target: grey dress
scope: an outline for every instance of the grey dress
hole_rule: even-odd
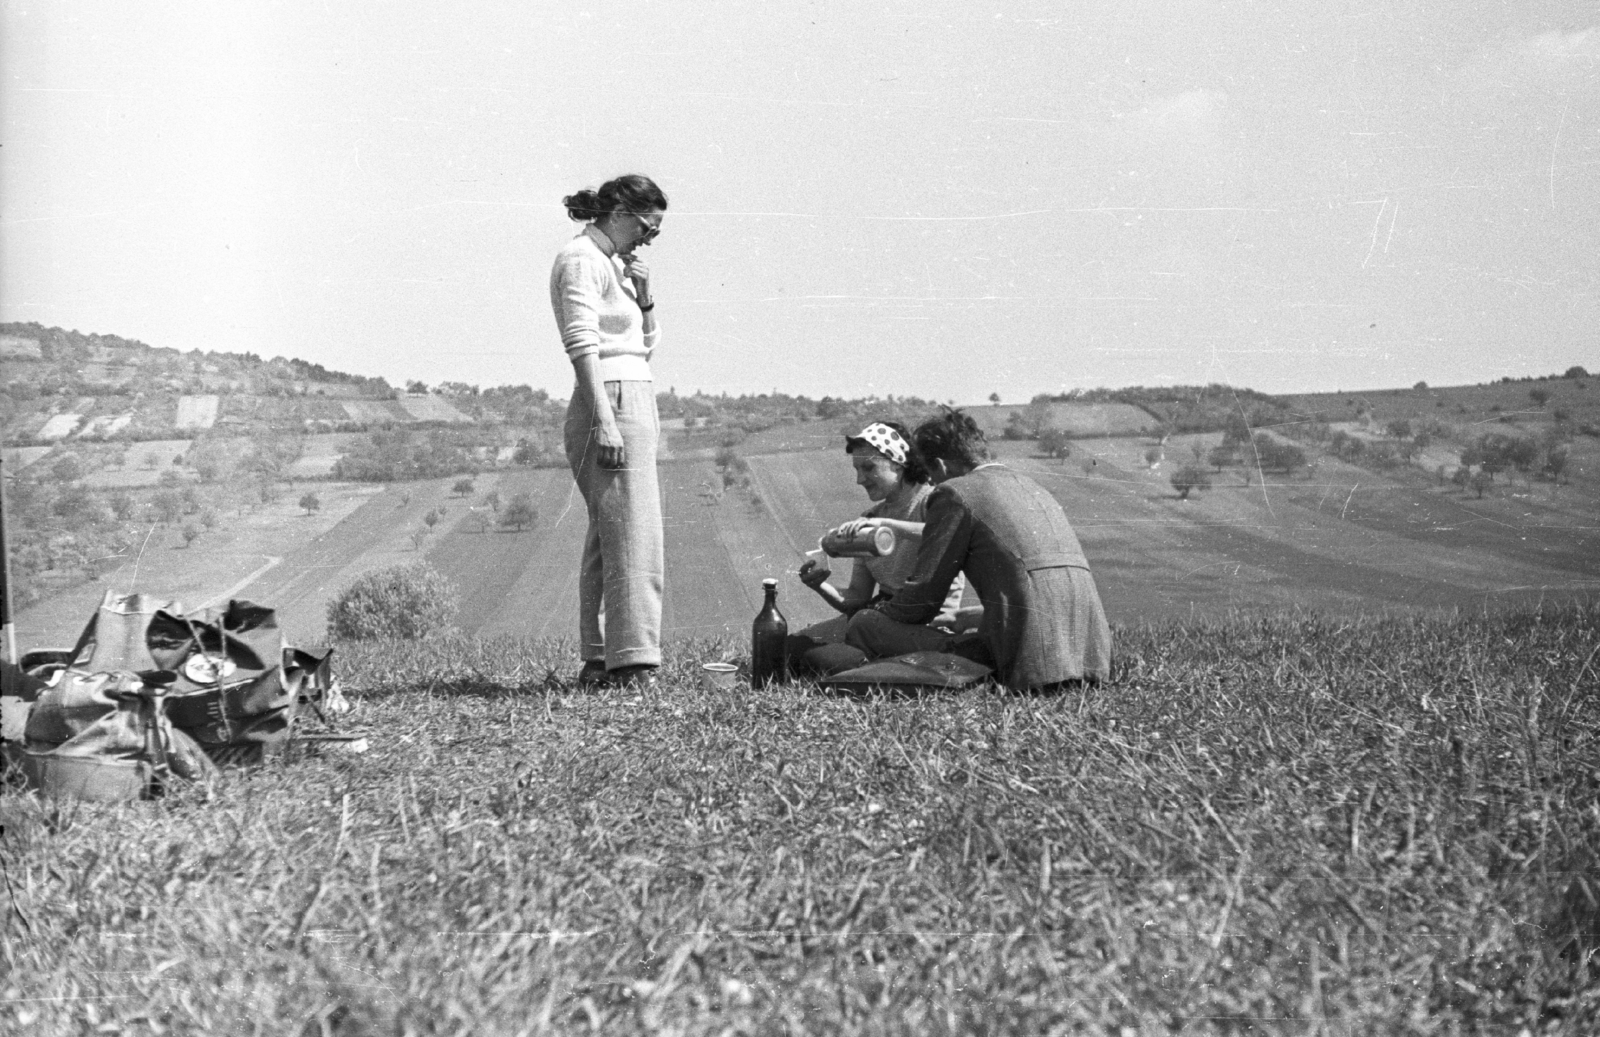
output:
[[[1058,502],[1040,484],[999,464],[988,464],[938,485],[928,501],[924,534],[915,571],[892,600],[875,606],[886,618],[908,624],[925,623],[936,614],[957,574],[963,572],[985,609],[979,631],[992,656],[1002,683],[1018,689],[1075,679],[1106,680],[1111,668],[1111,634],[1088,563],[1070,523]]]

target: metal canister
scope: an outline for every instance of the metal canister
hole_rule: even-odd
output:
[[[882,526],[872,526],[863,528],[851,535],[843,535],[837,530],[830,530],[822,537],[820,545],[826,554],[832,557],[875,557],[891,555],[895,549],[896,539],[893,530]]]

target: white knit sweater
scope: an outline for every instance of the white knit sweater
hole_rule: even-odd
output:
[[[597,355],[601,380],[653,380],[648,362],[661,336],[659,324],[648,336],[643,333],[643,316],[636,300],[633,285],[623,274],[624,266],[606,235],[590,224],[558,253],[551,272],[550,289],[552,307],[566,353],[572,361],[589,354]]]

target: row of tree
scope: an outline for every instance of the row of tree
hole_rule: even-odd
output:
[[[1459,451],[1460,470],[1481,472],[1485,483],[1492,483],[1495,475],[1520,473],[1529,478],[1540,477],[1551,479],[1559,485],[1565,474],[1570,456],[1570,443],[1553,430],[1538,439],[1495,432],[1485,433]]]

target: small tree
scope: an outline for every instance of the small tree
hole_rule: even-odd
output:
[[[513,526],[519,534],[525,527],[536,524],[538,515],[530,494],[523,492],[513,496],[500,520],[502,525]]]
[[[1551,397],[1549,391],[1541,387],[1542,388],[1535,388],[1529,391],[1529,396],[1538,407],[1542,409]]]
[[[1223,446],[1247,443],[1252,439],[1253,431],[1246,416],[1239,411],[1230,412],[1225,422],[1223,434]]]
[[[53,514],[74,524],[85,521],[91,521],[96,508],[96,497],[85,485],[73,484],[62,490],[52,503],[51,510]]]
[[[1238,457],[1236,450],[1230,446],[1220,445],[1211,449],[1207,455],[1207,462],[1220,474],[1224,467],[1237,463]]]
[[[1170,481],[1172,486],[1178,493],[1180,500],[1187,500],[1191,491],[1211,488],[1210,476],[1204,469],[1194,465],[1187,465],[1180,469],[1172,475]]]
[[[484,502],[490,507],[491,511],[497,515],[501,506],[501,500],[497,491],[492,490],[484,496]]]
[[[1071,446],[1066,431],[1051,427],[1045,429],[1041,434],[1038,441],[1042,451],[1046,456],[1059,460],[1065,459],[1071,455]]]
[[[1159,447],[1151,447],[1145,451],[1143,457],[1145,462],[1149,468],[1154,469],[1159,465],[1163,458],[1163,450]]]
[[[174,522],[182,512],[182,505],[180,497],[171,491],[163,491],[155,494],[151,499],[151,505],[161,523],[168,524]]]
[[[219,522],[219,518],[215,509],[208,508],[200,513],[200,520],[202,524],[207,531],[213,530]]]
[[[993,392],[987,397],[992,406],[998,406],[1002,400],[1000,396],[997,392]]]
[[[191,523],[186,523],[181,531],[186,547],[191,547],[193,542],[201,535],[201,530]]]
[[[330,603],[327,612],[329,640],[416,639],[442,633],[448,630],[459,610],[459,595],[451,583],[441,574],[424,563],[418,562],[411,565],[387,568],[363,575]]]
[[[456,481],[453,486],[452,491],[457,496],[465,497],[473,493],[475,489],[473,478],[461,478]]]
[[[1563,475],[1566,469],[1569,458],[1569,448],[1564,444],[1558,444],[1550,447],[1546,453],[1543,471],[1551,477],[1557,486],[1561,485]]]
[[[76,453],[68,453],[57,459],[51,466],[51,473],[57,481],[62,483],[73,482],[82,478],[84,474],[82,462]]]
[[[320,499],[314,491],[305,493],[299,500],[298,504],[305,512],[307,517],[320,509]]]

